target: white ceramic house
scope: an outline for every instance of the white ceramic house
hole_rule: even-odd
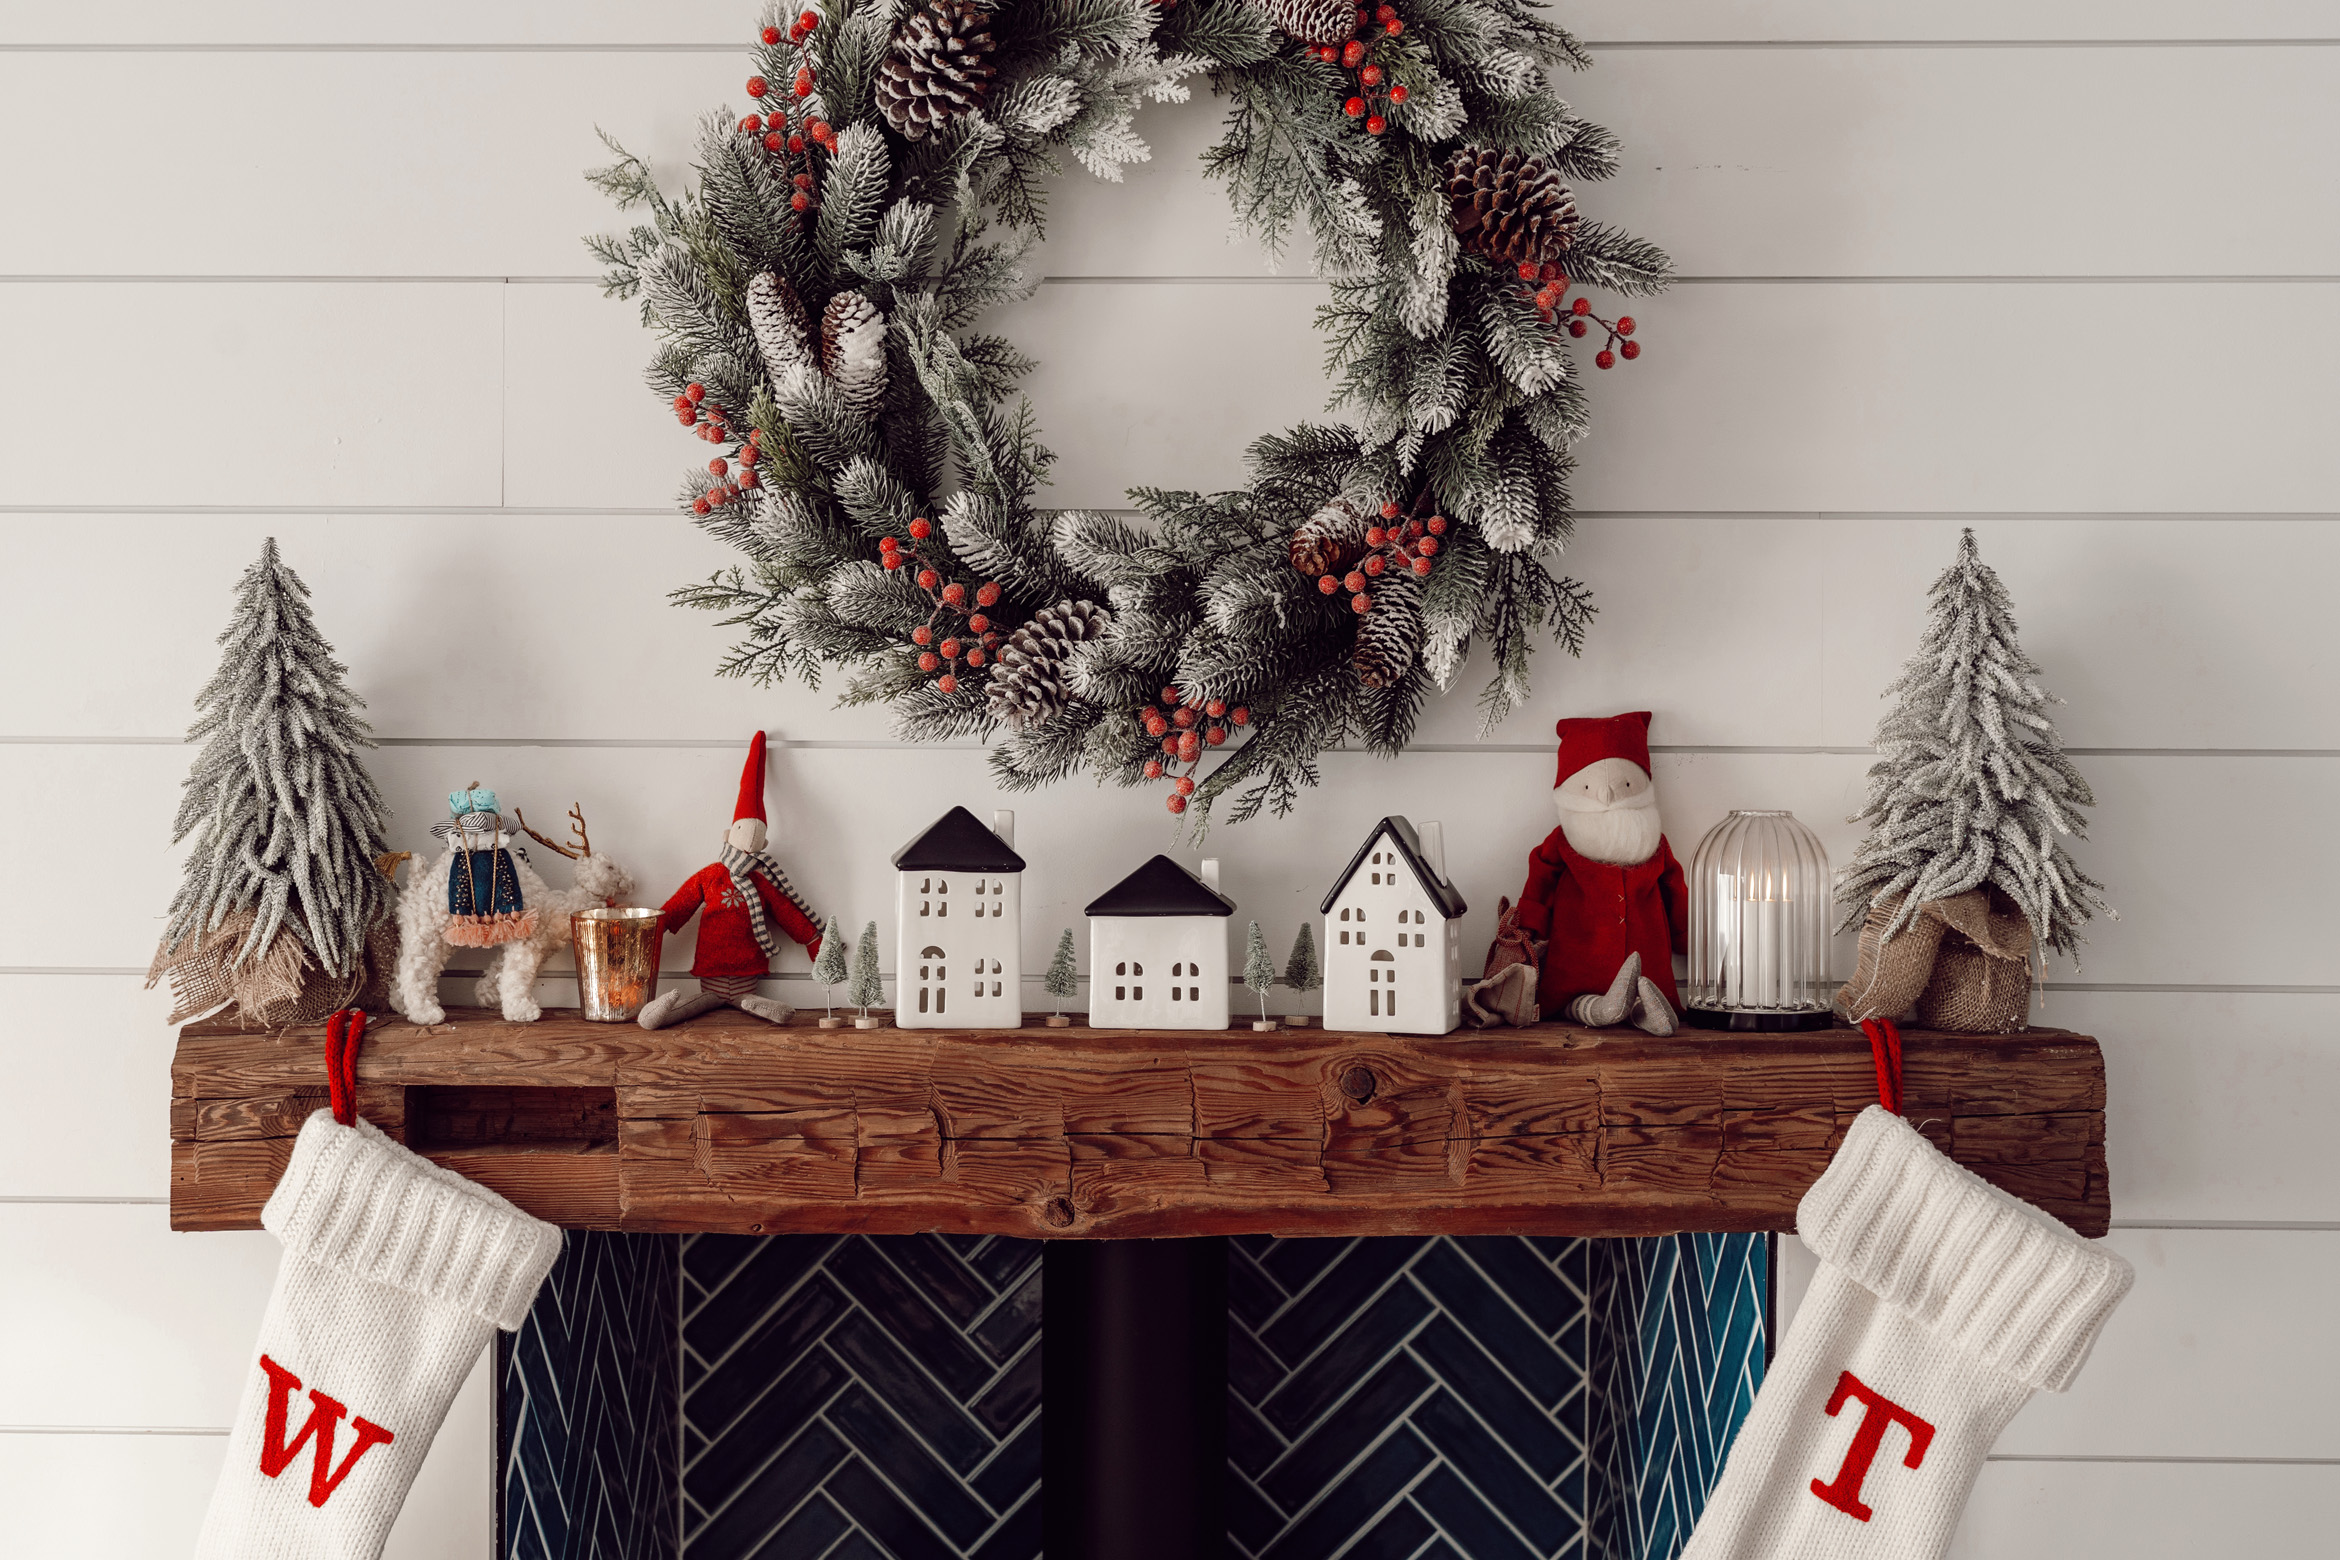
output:
[[[1427,821],[1419,836],[1406,818],[1391,815],[1376,825],[1323,900],[1324,1025],[1327,1029],[1426,1034],[1447,1034],[1460,1023],[1460,921],[1468,907],[1445,873],[1442,824]]]
[[[1226,1029],[1229,1022],[1229,919],[1237,907],[1217,891],[1218,861],[1206,858],[1199,877],[1164,855],[1156,855],[1086,907],[1091,934],[1089,1023],[1098,1028]]]
[[[1020,887],[1025,861],[1012,849],[1013,813],[1001,810],[989,829],[964,807],[954,807],[893,857],[898,886],[896,1023],[901,1027],[1017,1027],[1022,1021]]]

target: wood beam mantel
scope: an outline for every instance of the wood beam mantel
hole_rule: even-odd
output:
[[[370,1027],[358,1065],[360,1111],[380,1128],[545,1218],[568,1226],[646,1231],[955,1231],[1050,1237],[1528,1233],[1615,1236],[1687,1230],[1785,1230],[1855,1114],[1877,1098],[1868,1044],[1857,1031],[1673,1037],[1552,1025],[1430,1038],[1322,1031],[872,1030],[777,1029],[726,1010],[657,1034],[558,1014],[516,1025],[475,1009],[428,1028],[385,1019]],[[1905,1114],[1953,1158],[2093,1237],[2108,1228],[2103,1060],[2093,1038],[2039,1029],[2009,1036],[1906,1034]],[[326,1101],[321,1028],[262,1033],[199,1025],[182,1031],[173,1068],[172,1225],[183,1230],[255,1228],[303,1118]]]

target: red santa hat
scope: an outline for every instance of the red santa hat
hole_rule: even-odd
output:
[[[1588,765],[1606,758],[1624,758],[1636,764],[1647,774],[1651,767],[1647,733],[1652,716],[1647,710],[1603,718],[1563,718],[1555,724],[1559,740],[1555,789]]]
[[[740,788],[733,821],[749,820],[766,821],[764,802],[766,742],[765,732],[759,730],[752,737],[742,774]]]

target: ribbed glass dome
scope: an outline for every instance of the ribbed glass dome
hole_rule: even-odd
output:
[[[1818,838],[1785,810],[1737,810],[1712,829],[1698,844],[1689,873],[1690,919],[1687,980],[1683,993],[1689,1021],[1708,1027],[1747,1029],[1822,1027],[1829,1022],[1833,983],[1828,972],[1831,876],[1827,856]]]

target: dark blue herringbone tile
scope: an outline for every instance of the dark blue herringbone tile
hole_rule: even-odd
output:
[[[1286,1240],[1261,1253],[1261,1281],[1300,1285],[1265,1327],[1276,1348],[1246,1351],[1247,1318],[1231,1307],[1229,1458],[1242,1497],[1231,1504],[1231,1538],[1256,1560],[1413,1556],[1445,1547],[1472,1560],[1583,1560],[1588,1266],[1584,1241],[1541,1244],[1506,1238],[1326,1241],[1320,1254]]]
[[[1261,1342],[1288,1364],[1297,1364],[1335,1332],[1378,1291],[1387,1285],[1421,1246],[1421,1240],[1404,1236],[1355,1240],[1339,1260],[1319,1274],[1294,1302],[1259,1334]]]
[[[1039,1331],[1042,1319],[1042,1283],[1040,1267],[1037,1263],[993,1304],[992,1309],[969,1329],[969,1335],[995,1361],[1003,1361],[1016,1355]]]
[[[748,1252],[727,1248],[702,1266],[719,1277],[681,1324],[691,1352],[706,1359],[705,1373],[682,1397],[685,1436],[705,1440],[682,1474],[689,1502],[705,1516],[682,1541],[686,1560],[1036,1560],[1040,1549],[1039,1245],[991,1238],[914,1236],[882,1238],[774,1237]],[[742,1338],[726,1338],[725,1325],[746,1329]]]
[[[1334,1412],[1324,1416],[1258,1481],[1262,1491],[1286,1513],[1296,1513],[1342,1474],[1358,1456],[1400,1420],[1434,1383],[1428,1373],[1406,1355],[1393,1355]]]
[[[1307,1362],[1271,1388],[1258,1402],[1269,1421],[1287,1434],[1295,1434],[1359,1382],[1433,1312],[1430,1302],[1413,1286],[1400,1283],[1385,1290]]]
[[[1413,1266],[1413,1276],[1454,1320],[1545,1407],[1556,1405],[1582,1378],[1582,1362],[1567,1360],[1478,1268],[1464,1260],[1453,1242],[1439,1242]]]
[[[1436,1463],[1436,1455],[1409,1429],[1402,1427],[1372,1450],[1326,1491],[1323,1499],[1258,1552],[1263,1560],[1323,1560],[1341,1550],[1359,1529],[1377,1519],[1389,1502],[1419,1474]]]
[[[832,1353],[820,1348],[801,1358],[777,1380],[760,1409],[728,1422],[728,1428],[706,1443],[706,1450],[690,1461],[683,1478],[684,1492],[704,1510],[712,1510],[728,1499],[778,1450],[821,1413],[835,1393],[851,1383],[851,1375]]]
[[[1561,1477],[1583,1454],[1581,1443],[1554,1417],[1542,1410],[1483,1349],[1448,1318],[1441,1317],[1414,1337],[1411,1351],[1546,1482]]]
[[[503,1555],[509,1560],[663,1560],[676,1554],[676,1335],[680,1241],[676,1238],[572,1231],[521,1329],[499,1345],[499,1448]]]
[[[1248,1253],[1230,1241],[1227,1264],[1230,1312],[1247,1326],[1256,1329],[1264,1325],[1289,1298],[1288,1294]]]

